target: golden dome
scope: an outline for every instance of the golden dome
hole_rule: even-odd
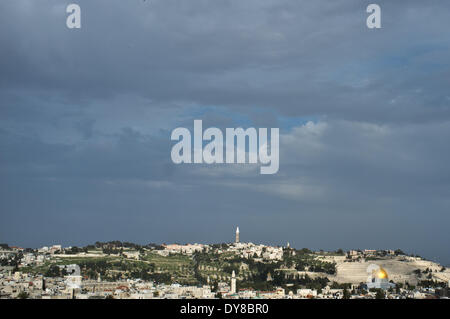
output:
[[[388,279],[388,275],[386,271],[382,268],[380,267],[376,274],[379,279]]]

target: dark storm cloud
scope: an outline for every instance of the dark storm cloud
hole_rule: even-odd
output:
[[[70,30],[65,27],[67,1],[41,1],[19,0],[0,2],[0,205],[1,213],[0,240],[32,246],[58,241],[69,244],[111,239],[146,241],[226,241],[235,224],[240,224],[248,240],[282,243],[288,240],[294,245],[330,249],[340,248],[400,247],[450,262],[444,243],[450,241],[447,233],[450,180],[447,138],[450,134],[450,39],[448,35],[450,6],[447,1],[378,1],[382,8],[382,30],[370,30],[365,27],[367,1],[333,1],[251,0],[77,1],[82,7],[82,30]],[[194,119],[203,118],[205,126],[230,127],[239,125],[282,126],[280,170],[276,176],[260,176],[255,166],[174,166],[170,160],[170,131],[177,126],[191,127]]]
[[[80,1],[83,11],[83,28],[79,33],[64,28],[64,2],[48,1],[44,4],[23,0],[16,4],[8,2],[2,4],[3,20],[9,27],[2,29],[0,36],[3,44],[1,82],[5,86],[39,88],[61,90],[76,97],[83,96],[107,97],[114,94],[131,93],[166,102],[177,101],[235,107],[244,112],[246,108],[264,107],[273,108],[288,115],[324,114],[368,121],[419,121],[424,118],[447,119],[448,107],[448,72],[449,40],[446,32],[449,9],[445,4],[429,4],[422,1],[409,2],[407,7],[399,2],[383,2],[383,29],[375,32],[364,27],[366,15],[364,2],[354,1],[319,6],[312,1],[192,1],[188,3],[181,1]],[[431,101],[434,109],[427,107]]]

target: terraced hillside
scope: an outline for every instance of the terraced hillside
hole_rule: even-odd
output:
[[[355,284],[366,281],[368,276],[367,269],[372,263],[380,266],[388,272],[389,279],[397,283],[403,283],[407,282],[414,285],[423,280],[434,280],[448,282],[450,279],[450,270],[441,271],[442,266],[434,262],[416,258],[400,256],[381,258],[374,260],[366,260],[349,262],[343,257],[338,256],[336,257],[328,257],[327,260],[335,262],[337,273],[333,276],[327,276],[329,279],[341,283],[353,283]]]

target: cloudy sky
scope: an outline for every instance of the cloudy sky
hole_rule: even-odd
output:
[[[0,2],[0,242],[30,247],[54,244],[83,245],[97,241],[116,240],[143,242],[230,242],[239,224],[242,240],[270,244],[286,244],[314,249],[400,248],[450,265],[450,147],[450,3],[446,1],[378,1],[382,9],[382,29],[370,30],[365,26],[367,1],[243,0],[76,0],[82,10],[82,29],[66,29],[66,6],[73,1],[51,0],[4,0]],[[171,162],[171,131],[177,127],[192,127],[194,119],[202,119],[204,127],[280,127],[280,169],[277,175],[260,175],[258,165],[176,165]]]

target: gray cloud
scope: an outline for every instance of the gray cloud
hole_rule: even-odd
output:
[[[359,247],[402,248],[450,263],[446,249],[450,184],[448,138],[450,132],[449,5],[444,1],[379,2],[383,9],[382,30],[367,30],[365,7],[370,2],[349,0],[319,4],[313,1],[271,0],[226,1],[180,0],[148,1],[78,1],[83,10],[83,29],[74,31],[65,28],[65,7],[70,1],[17,0],[0,2],[0,164],[0,240],[32,246],[57,241],[69,244],[111,239],[146,241],[227,241],[236,223],[242,227],[244,239],[328,249]],[[260,176],[254,166],[176,166],[170,162],[170,131],[177,126],[191,126],[193,119],[202,118],[206,126],[229,127],[240,125],[282,126],[280,172],[274,176]]]

